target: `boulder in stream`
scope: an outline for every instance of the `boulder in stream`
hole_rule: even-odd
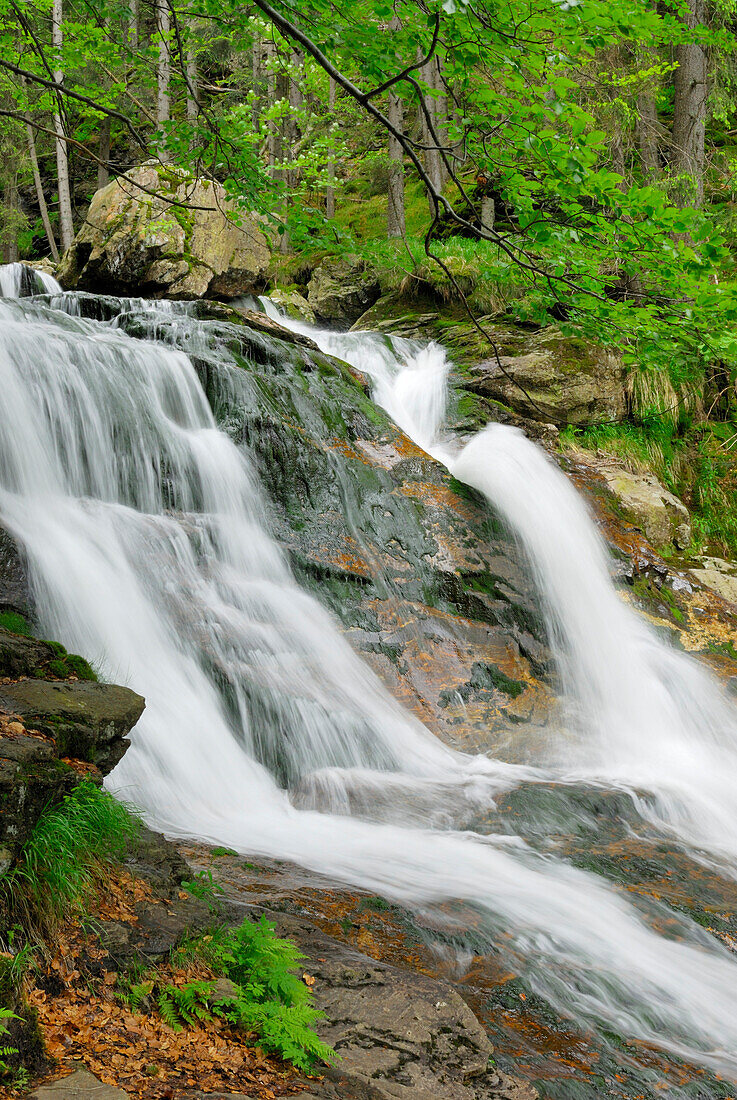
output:
[[[687,507],[666,488],[653,474],[634,473],[614,461],[606,460],[597,466],[598,470],[621,510],[624,518],[640,529],[655,549],[661,552],[675,548],[682,550],[687,548],[691,539],[691,523]]]
[[[85,223],[59,265],[57,276],[64,288],[128,295],[187,299],[205,297],[232,299],[262,288],[271,255],[265,235],[254,218],[237,211],[227,200],[221,184],[191,177],[175,167],[149,163],[137,168],[94,193]]]

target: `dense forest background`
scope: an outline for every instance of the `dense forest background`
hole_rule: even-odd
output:
[[[628,365],[628,416],[623,422],[570,429],[568,442],[606,450],[655,472],[693,507],[698,546],[737,555],[737,302],[734,257],[737,234],[736,7],[733,0],[502,0],[498,3],[439,0],[278,3],[227,0],[0,0],[0,242],[6,260],[56,258],[73,241],[95,190],[144,161],[219,181],[237,207],[260,214],[273,240],[272,282],[293,285],[306,258],[328,254],[360,256],[377,271],[384,291],[407,301],[434,299],[486,331],[491,322],[557,327],[616,348]]]

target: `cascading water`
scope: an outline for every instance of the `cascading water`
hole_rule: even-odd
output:
[[[277,314],[274,305],[264,298],[266,308],[283,323],[313,337],[324,351],[346,360],[373,379],[375,398],[417,443],[446,464],[459,479],[481,491],[517,536],[535,573],[570,708],[568,725],[571,736],[552,745],[557,775],[618,786],[634,792],[640,812],[697,848],[700,859],[716,860],[728,874],[737,874],[737,800],[733,794],[737,769],[737,710],[702,665],[664,644],[642,619],[618,597],[609,577],[604,543],[582,498],[541,448],[529,441],[519,429],[492,424],[462,448],[443,435],[449,365],[443,347],[365,333],[339,333],[317,330]],[[641,800],[635,792],[646,792],[649,797]]]
[[[453,831],[471,807],[489,807],[494,792],[543,777],[540,773],[450,751],[401,710],[345,643],[329,616],[297,586],[262,520],[259,491],[247,458],[217,426],[188,356],[152,340],[133,339],[111,324],[74,318],[74,300],[52,299],[67,312],[32,302],[0,302],[0,517],[26,550],[43,628],[147,696],[147,707],[126,756],[112,776],[114,789],[143,807],[152,823],[179,836],[197,836],[246,851],[286,859],[416,906],[456,899],[471,904],[491,946],[501,930],[533,987],[567,1015],[658,1045],[737,1078],[737,964],[714,939],[685,919],[676,942],[653,931],[627,902],[600,880],[511,838]],[[400,385],[390,359],[362,366],[385,379],[397,411],[430,447],[440,404],[441,349],[427,351],[431,388],[416,357],[416,385]],[[150,335],[171,311],[148,303],[136,320]],[[431,400],[421,410],[411,391]],[[316,804],[346,816],[302,808]]]

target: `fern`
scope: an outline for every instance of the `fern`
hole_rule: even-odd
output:
[[[336,1053],[318,1038],[313,1029],[316,1022],[325,1016],[312,1005],[312,992],[294,972],[305,956],[293,942],[275,935],[275,925],[263,917],[256,923],[246,920],[236,929],[211,938],[208,947],[211,964],[225,974],[239,989],[238,997],[225,999],[215,1006],[215,1011],[225,1016],[231,1023],[258,1034],[261,1045],[308,1073],[318,1061],[332,1061]]]
[[[208,1002],[212,994],[213,982],[193,981],[182,987],[167,985],[159,992],[158,1007],[164,1021],[175,1031],[181,1031],[184,1025],[194,1026],[200,1021],[212,1020],[213,1014]]]
[[[0,1047],[0,1074],[5,1075],[11,1072],[11,1068],[4,1059],[19,1053],[17,1048],[5,1045]],[[4,1008],[0,1008],[0,1036],[5,1036],[9,1034],[9,1029],[5,1021],[12,1019],[17,1020],[21,1018],[9,1010]]]

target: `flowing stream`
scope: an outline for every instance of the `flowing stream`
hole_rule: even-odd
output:
[[[532,987],[566,1017],[660,1047],[737,1080],[737,962],[715,938],[684,917],[675,937],[661,934],[607,882],[511,836],[482,836],[466,827],[499,793],[524,783],[581,778],[629,791],[646,816],[696,848],[700,859],[722,862],[735,853],[737,816],[728,783],[735,774],[735,711],[704,670],[665,646],[621,603],[609,584],[604,550],[587,511],[566,479],[534,445],[512,429],[490,428],[462,449],[442,435],[447,367],[444,351],[366,334],[310,334],[372,377],[375,398],[410,435],[488,497],[513,528],[533,564],[572,703],[570,736],[561,741],[559,766],[533,769],[451,751],[399,706],[345,641],[333,620],[293,579],[284,555],[268,533],[261,490],[248,454],[218,427],[190,357],[156,338],[160,325],[174,316],[197,340],[197,325],[183,304],[120,302],[146,338],[128,336],[116,315],[104,322],[81,318],[74,295],[12,299],[23,287],[0,270],[0,519],[25,548],[43,632],[95,661],[110,680],[128,683],[148,700],[126,756],[108,781],[113,790],[142,807],[151,823],[173,835],[202,838],[247,852],[288,860],[416,907],[457,900],[470,905],[491,948],[502,934]]]

